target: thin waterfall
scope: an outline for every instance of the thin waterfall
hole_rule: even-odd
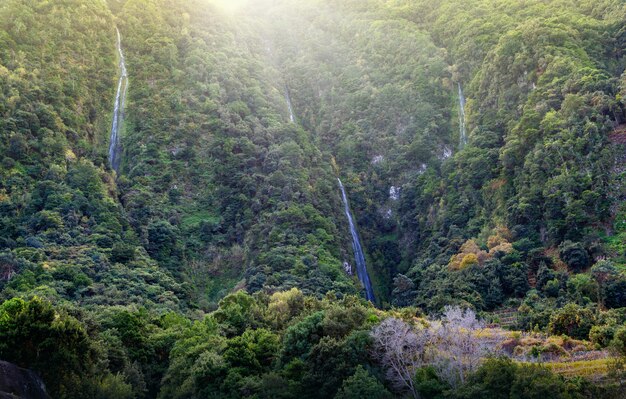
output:
[[[284,96],[286,104],[288,109],[289,115],[289,119],[291,123],[295,123],[295,117],[293,108],[289,92],[288,86],[284,82]],[[267,39],[264,39],[265,47],[266,52],[271,64],[273,65],[275,69],[280,70],[280,68],[273,54],[271,41]]]
[[[344,210],[349,223],[350,231],[352,237],[352,241],[354,253],[357,272],[357,276],[363,285],[365,290],[367,300],[373,303],[375,299],[369,275],[366,268],[366,264],[364,255],[357,231],[350,209],[345,189],[340,179],[338,177],[339,188],[340,186],[344,206]]]
[[[459,149],[463,149],[467,142],[466,123],[465,116],[465,106],[466,102],[463,91],[461,83],[459,81],[458,86],[459,108],[459,120],[460,136]]]
[[[125,63],[125,59],[121,45],[121,36],[119,31],[116,27],[117,37],[117,48],[119,55],[119,63],[120,75],[118,83],[117,92],[114,107],[109,149],[108,157],[110,166],[117,172],[119,168],[121,155],[120,132],[123,122],[125,102],[128,86],[128,77]]]
[[[290,116],[290,119],[291,123],[295,123],[295,119],[294,115],[293,108],[290,97],[289,92],[287,87],[285,87],[285,98],[288,108]]]

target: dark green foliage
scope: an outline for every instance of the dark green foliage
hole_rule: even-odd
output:
[[[283,361],[286,362],[293,358],[302,357],[310,352],[312,347],[317,344],[323,335],[323,331],[321,323],[324,318],[324,312],[316,312],[297,323],[291,326],[286,330],[283,342]]]
[[[575,387],[567,383],[560,377],[554,374],[544,367],[536,365],[519,365],[506,358],[497,358],[487,360],[470,379],[467,383],[452,396],[458,398],[491,398],[496,399],[501,398],[530,399],[553,398],[567,398],[578,397],[575,393]]]
[[[112,246],[110,258],[111,262],[127,263],[135,259],[136,254],[136,250],[134,246],[127,244],[118,242]]]
[[[611,342],[612,347],[616,350],[623,356],[626,355],[626,326],[622,326],[614,332],[613,339]]]
[[[415,283],[411,279],[406,276],[402,274],[398,274],[398,275],[394,277],[393,282],[394,287],[392,293],[393,301],[393,305],[402,307],[405,306],[411,306],[414,302],[417,291],[415,289]]]
[[[579,243],[574,243],[570,241],[564,241],[559,247],[559,253],[560,257],[568,266],[571,270],[575,272],[579,272],[588,267],[590,263],[590,259],[589,255],[583,245]]]
[[[456,395],[461,398],[509,398],[512,387],[512,383],[516,378],[518,367],[511,361],[505,358],[489,359],[475,374],[471,376],[470,381]]]
[[[371,315],[372,309],[357,305],[356,298],[349,297],[337,302],[325,300],[321,301],[305,298],[311,309],[300,308],[294,312],[291,318],[286,319],[286,329],[270,330],[283,308],[276,306],[284,297],[283,293],[274,294],[269,300],[261,295],[251,296],[241,292],[227,296],[220,304],[220,308],[200,323],[182,333],[172,349],[170,364],[163,381],[160,397],[187,397],[202,393],[210,393],[243,397],[255,395],[262,397],[333,397],[345,380],[354,374],[359,364],[369,364],[369,335],[366,321]],[[239,320],[243,308],[256,310],[250,318],[256,327],[236,331],[232,329],[234,320]],[[238,313],[235,319],[224,316],[232,313]]]
[[[582,304],[592,302],[598,302],[598,285],[589,274],[579,274],[568,278],[567,284],[568,294],[578,302]]]
[[[153,258],[165,264],[170,265],[177,263],[176,251],[177,243],[177,233],[172,225],[166,221],[160,220],[150,224],[147,229],[147,234],[148,244],[146,249]]]
[[[604,299],[604,305],[608,308],[621,308],[626,307],[626,278],[623,277],[619,277],[614,280],[607,281],[601,286],[602,294],[601,294]]]
[[[525,365],[518,368],[516,372],[510,388],[510,398],[539,399],[549,397],[557,399],[562,398],[564,399],[577,396],[575,386],[567,382],[561,377],[556,375],[546,368],[534,365]]]
[[[307,372],[304,376],[303,383],[307,397],[333,397],[341,387],[342,381],[354,373],[357,365],[367,363],[369,357],[367,352],[369,340],[367,333],[363,334],[354,333],[345,340],[338,340],[329,336],[323,337],[310,351],[305,362]]]
[[[57,313],[50,303],[35,298],[29,301],[14,299],[4,302],[0,307],[0,357],[5,360],[36,371],[41,374],[51,395],[55,397],[72,397],[80,393],[80,380],[87,378],[94,372],[96,350],[80,322],[71,316]]]
[[[258,373],[269,369],[279,350],[279,346],[278,337],[267,330],[263,329],[246,330],[242,335],[235,337],[228,341],[226,349],[224,352],[224,359],[229,362],[230,366],[238,371],[243,375]]]
[[[339,392],[335,395],[335,399],[359,399],[363,398],[382,399],[388,399],[392,397],[391,393],[373,376],[359,364],[354,374],[354,375],[344,380],[343,384]]]
[[[449,389],[448,385],[444,382],[440,381],[436,374],[435,370],[431,367],[425,367],[417,370],[415,378],[416,391],[422,396],[426,398],[438,399],[443,398],[444,393]]]
[[[598,285],[598,294],[600,302],[607,308],[617,308],[624,307],[626,303],[626,299],[623,292],[625,277],[619,273],[614,264],[610,261],[605,260],[599,262],[592,267],[591,274]]]
[[[223,325],[228,335],[239,335],[249,328],[257,327],[260,316],[260,310],[255,299],[242,290],[238,292],[228,296],[220,301],[218,309],[213,314],[213,318],[222,325]]]

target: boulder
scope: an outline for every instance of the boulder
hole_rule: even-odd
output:
[[[25,399],[51,399],[47,393],[43,382],[39,376],[34,372],[30,370],[22,368],[14,364],[0,360],[0,399],[14,399],[18,398]]]

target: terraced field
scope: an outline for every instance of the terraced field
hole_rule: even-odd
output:
[[[570,362],[549,362],[543,364],[554,372],[568,378],[575,377],[584,377],[596,381],[606,379],[608,374],[611,358],[606,358],[602,359],[586,360]]]

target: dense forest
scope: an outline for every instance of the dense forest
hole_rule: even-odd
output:
[[[0,359],[36,373],[51,398],[624,398],[626,373],[626,4],[623,0],[100,0],[4,0],[0,2]]]

